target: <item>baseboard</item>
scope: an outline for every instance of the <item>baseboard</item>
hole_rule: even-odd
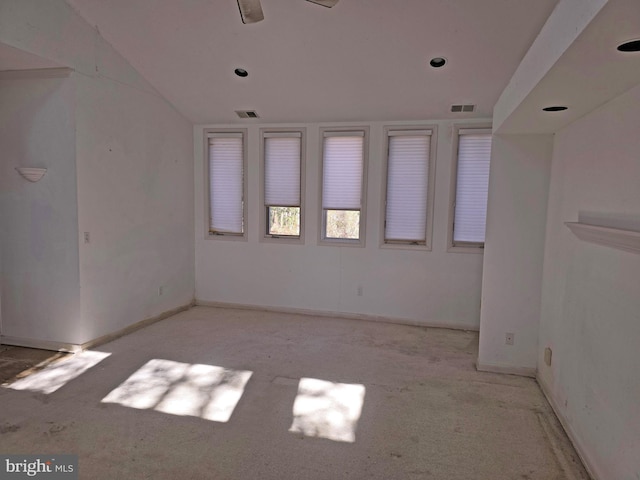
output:
[[[75,353],[83,350],[82,345],[53,341],[32,339],[26,338],[8,336],[0,336],[0,344],[22,347],[62,352]]]
[[[295,314],[311,316],[329,317],[397,324],[401,325],[434,328],[442,328],[467,331],[479,331],[479,326],[473,325],[462,325],[433,322],[421,322],[408,319],[354,313],[307,309],[287,307],[279,307],[248,304],[241,304],[224,302],[208,301],[196,299],[195,306],[201,306],[270,312]]]
[[[81,344],[73,344],[61,342],[14,337],[8,336],[0,336],[0,344],[64,352],[74,353],[92,348],[104,344],[174,315],[183,311],[187,310],[195,305],[195,299],[189,303],[163,312],[158,315],[142,320],[117,331],[113,332]]]
[[[524,367],[519,367],[497,364],[486,363],[482,363],[478,360],[476,363],[476,367],[478,371],[495,373],[516,375],[530,377],[535,379],[537,372],[536,368]]]
[[[117,331],[105,335],[84,343],[81,346],[83,350],[89,349],[104,344],[148,326],[152,324],[189,309],[195,305],[195,300],[193,300],[189,303],[163,312],[158,315],[142,320]]]
[[[551,395],[551,390],[548,385],[540,376],[536,375],[536,380],[540,388],[555,414],[581,460],[587,472],[593,480],[603,480],[606,476],[596,468],[594,462],[591,461],[589,456],[585,450],[583,445],[579,442],[577,437],[566,418]]]

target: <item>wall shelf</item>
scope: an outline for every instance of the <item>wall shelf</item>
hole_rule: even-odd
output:
[[[565,225],[581,240],[630,252],[640,254],[640,232],[636,231],[607,227],[576,222],[565,222]]]

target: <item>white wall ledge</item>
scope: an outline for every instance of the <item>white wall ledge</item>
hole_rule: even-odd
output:
[[[565,222],[565,225],[581,240],[633,253],[640,254],[640,232],[636,231],[593,225],[577,222]]]

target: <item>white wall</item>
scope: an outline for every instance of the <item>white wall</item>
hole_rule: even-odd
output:
[[[540,308],[542,269],[544,249],[547,202],[553,137],[549,135],[493,135],[483,276],[478,367],[482,369],[535,374]],[[505,345],[505,333],[514,333],[514,345]]]
[[[112,47],[63,0],[0,0],[0,42],[72,68],[74,88],[70,95],[73,102],[76,134],[71,151],[77,163],[77,189],[75,171],[68,176],[75,182],[65,193],[78,199],[72,210],[77,217],[72,227],[64,225],[65,235],[73,236],[81,315],[66,315],[59,320],[73,343],[85,342],[168,310],[188,304],[193,298],[194,287],[193,160],[192,125],[178,113]],[[53,133],[57,127],[53,121],[42,128]],[[90,232],[90,244],[83,244],[83,232]],[[37,303],[35,296],[31,295],[22,300],[27,303]],[[51,311],[48,299],[40,308],[45,312]],[[27,329],[23,334],[40,335],[33,329]]]
[[[90,244],[80,244],[80,271],[83,329],[84,339],[89,340],[166,311],[190,303],[194,296],[193,190],[192,127],[168,105],[154,96],[105,78],[77,75],[77,153],[79,217],[80,233],[90,232]]]
[[[11,80],[0,80],[0,144],[2,153],[0,157],[0,247],[2,314],[2,336],[72,343],[79,340],[76,331],[68,329],[79,321],[80,305],[77,221],[75,148],[75,110],[74,81],[68,78],[28,78]],[[49,171],[38,183],[31,183],[22,178],[14,169],[21,166],[44,167]]]
[[[265,125],[248,126],[249,154],[248,242],[228,241],[208,237],[205,208],[206,190],[202,134],[204,126],[195,126],[196,276],[196,299],[202,302],[215,302],[386,317],[421,324],[436,324],[478,329],[479,319],[482,254],[446,253],[451,161],[452,122],[424,122],[438,125],[433,249],[429,252],[380,248],[382,209],[383,123],[370,123],[370,138],[365,247],[318,246],[319,212],[319,124],[291,125],[307,127],[306,207],[306,237],[304,245],[261,243],[259,239],[259,216],[262,210],[259,204],[259,128]],[[362,287],[362,296],[357,295],[358,286]]]
[[[640,230],[640,137],[637,132],[640,121],[640,85],[560,131],[555,137],[544,267],[538,374],[592,471],[601,479],[640,479],[640,349],[640,255],[583,242],[575,237],[564,224],[588,213],[593,217],[622,219],[630,229]],[[553,349],[552,366],[546,366],[541,357],[546,346]]]

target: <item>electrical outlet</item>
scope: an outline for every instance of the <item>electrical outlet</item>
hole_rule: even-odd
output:
[[[164,292],[164,287],[162,286],[160,286],[158,290],[159,297],[160,296],[162,296]]]
[[[357,288],[357,296],[362,296],[363,294],[363,288],[360,284]]]
[[[84,242],[85,244],[89,244],[90,242],[90,232],[84,232]]]
[[[513,333],[508,333],[508,331],[505,335],[505,344],[510,346],[514,345],[514,340],[515,334]]]
[[[547,347],[546,347],[544,351],[544,361],[547,366],[550,366],[552,361],[552,352],[551,348]]]

